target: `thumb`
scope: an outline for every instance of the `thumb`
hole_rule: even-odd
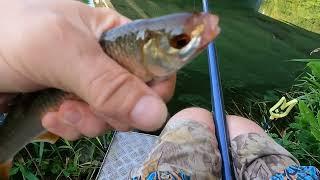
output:
[[[158,95],[141,80],[129,72],[105,54],[98,42],[91,44],[89,55],[83,57],[82,61],[78,61],[76,66],[80,70],[73,70],[74,73],[86,75],[83,78],[79,79],[79,88],[72,90],[87,102],[95,113],[116,120],[129,125],[131,127],[147,131],[150,130],[155,130],[161,127],[165,121],[167,116],[167,109],[165,104]],[[120,25],[128,21],[130,21],[114,11],[102,9],[95,10],[96,20],[91,27],[96,36],[99,37],[105,29]]]
[[[88,103],[95,113],[118,120],[122,123],[128,124],[131,127],[146,131],[155,130],[161,127],[165,121],[167,116],[167,110],[166,106],[159,96],[154,92],[142,81],[130,73],[119,65],[113,60],[107,56],[101,51],[100,56],[96,57],[94,61],[90,60],[84,62],[82,72],[85,72],[86,78],[81,79],[80,88],[75,92],[79,92],[79,96],[83,98]]]

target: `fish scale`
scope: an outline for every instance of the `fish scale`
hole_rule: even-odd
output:
[[[119,59],[118,63],[125,67],[125,68],[129,70],[134,74],[139,74],[140,78],[144,79],[143,78],[144,74],[139,73],[138,71],[145,68],[144,67],[143,61],[141,58],[141,50],[143,44],[142,44],[141,40],[136,40],[136,36],[133,34],[127,34],[122,37],[118,38],[113,41],[104,41],[105,49],[106,54],[113,58],[117,58]],[[136,41],[136,44],[131,42]],[[135,61],[131,60],[133,59],[137,59]]]

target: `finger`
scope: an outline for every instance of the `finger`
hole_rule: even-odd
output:
[[[130,19],[124,16],[112,9],[108,8],[91,8],[87,6],[83,6],[81,3],[80,13],[79,11],[81,17],[83,17],[82,19],[87,23],[92,32],[96,35],[97,38],[100,38],[101,34],[108,29],[116,27],[127,23],[131,21]]]
[[[133,129],[130,124],[125,123],[124,124],[125,120],[117,120],[106,116],[106,115],[96,112],[95,114],[101,119],[102,119],[108,123],[106,124],[108,124],[114,129],[118,131],[122,131],[124,132],[129,131]]]
[[[117,119],[135,128],[147,131],[152,131],[158,129],[165,122],[167,114],[167,110],[166,106],[159,96],[141,80],[127,71],[104,53],[102,49],[96,48],[95,56],[85,57],[80,61],[76,61],[72,62],[73,66],[73,70],[68,72],[70,75],[72,84],[66,84],[67,88],[76,94],[91,106],[95,111],[113,119]],[[79,78],[79,74],[84,74],[83,78]]]
[[[120,14],[114,10],[107,8],[109,9],[103,8],[96,8],[95,11],[95,16],[92,26],[91,26],[95,33],[97,38],[99,38],[102,33],[108,29],[116,27],[127,23],[131,21],[130,19]]]
[[[169,101],[172,97],[174,94],[176,82],[176,75],[171,76],[171,77],[164,81],[158,82],[154,82],[148,85],[166,102],[170,102]]]
[[[59,108],[58,117],[62,122],[78,131],[82,134],[88,137],[95,137],[103,134],[107,131],[112,129],[106,122],[104,119],[97,118],[91,111],[88,105],[82,102],[69,100],[64,102],[63,103]]]
[[[42,119],[42,126],[48,130],[50,132],[59,136],[63,138],[71,141],[79,139],[81,137],[81,133],[74,128],[67,125],[59,120],[58,113],[56,112],[48,112]]]
[[[135,128],[147,131],[158,129],[165,122],[167,114],[167,110],[166,106],[160,97],[142,81],[130,73],[105,54],[100,46],[97,42],[89,42],[88,40],[87,45],[86,53],[82,54],[81,59],[71,59],[72,71],[66,71],[67,76],[61,77],[60,79],[64,78],[65,84],[61,85],[63,88],[75,93],[86,102],[87,102],[94,111],[112,119],[119,120],[123,123]],[[125,21],[123,17],[114,11],[109,9],[109,10],[94,11],[103,19],[99,22],[99,17],[95,19],[96,23],[93,27],[96,31],[94,32],[102,33],[103,29],[109,28],[120,24]],[[79,74],[85,75],[79,79]]]

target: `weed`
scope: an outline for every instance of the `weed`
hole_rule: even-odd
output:
[[[293,86],[286,92],[278,90],[267,91],[262,94],[260,93],[243,93],[240,97],[239,94],[239,90],[235,90],[232,100],[227,100],[232,103],[227,104],[227,109],[228,113],[242,116],[254,120],[264,128],[267,133],[281,145],[294,155],[303,165],[312,165],[320,167],[320,87],[320,59],[296,59],[292,61],[307,62],[307,67],[303,73],[299,76],[296,79]],[[288,116],[277,120],[270,120],[268,110],[283,96],[287,97],[290,99],[298,98],[299,103]],[[238,97],[237,99],[233,97]]]
[[[27,146],[16,156],[13,168],[11,170],[10,174],[12,179],[16,179],[37,180],[38,178],[45,179],[92,179],[97,173],[103,158],[111,140],[113,133],[108,133],[100,137],[94,138],[83,138],[77,141],[72,142],[61,139],[55,144],[50,144],[42,142],[38,142],[32,143]]]
[[[319,156],[320,148],[320,61],[310,61],[307,65],[311,72],[312,73],[306,72],[297,80],[297,84],[292,89],[293,94],[298,95],[299,102],[297,110],[296,116],[294,117],[295,121],[291,123],[288,123],[288,127],[284,131],[284,132],[281,136],[273,134],[273,137],[282,145],[294,155],[303,164],[310,165],[314,165],[320,168],[320,154]]]

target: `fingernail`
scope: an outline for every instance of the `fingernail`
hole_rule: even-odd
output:
[[[67,111],[63,113],[63,119],[65,123],[70,125],[74,125],[80,121],[81,117],[80,113],[75,110],[71,111]]]
[[[133,122],[133,126],[141,130],[147,131],[151,131],[156,130],[161,127],[166,120],[168,112],[167,113],[167,108],[163,101],[153,96],[143,96],[137,103],[131,113],[131,117]]]

